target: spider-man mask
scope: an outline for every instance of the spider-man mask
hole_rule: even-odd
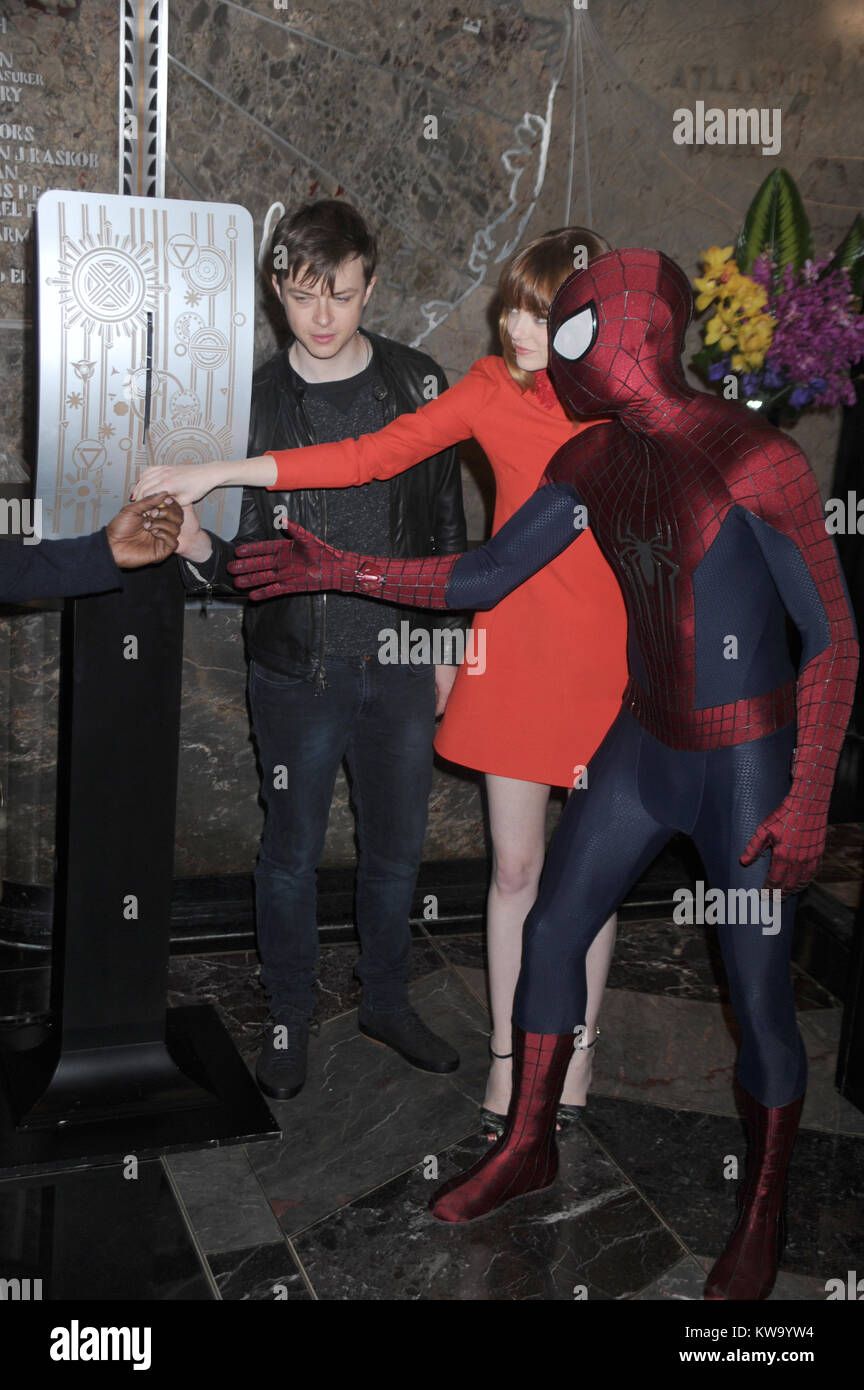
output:
[[[692,294],[684,271],[665,255],[654,250],[628,249],[601,254],[585,269],[572,274],[560,287],[549,310],[549,373],[559,395],[578,416],[587,418],[623,414],[639,415],[639,405],[687,388],[680,362],[684,336],[692,311]]]

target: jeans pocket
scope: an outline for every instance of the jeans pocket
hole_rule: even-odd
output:
[[[308,679],[304,676],[283,674],[262,666],[253,660],[250,664],[251,677],[257,682],[279,689],[293,688],[304,684]]]

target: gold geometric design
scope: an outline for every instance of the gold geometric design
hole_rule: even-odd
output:
[[[59,264],[60,276],[48,279],[48,284],[58,286],[60,302],[68,327],[81,325],[87,333],[98,332],[110,347],[117,331],[129,336],[147,325],[147,311],[155,311],[159,296],[167,287],[159,283],[151,243],[135,244],[128,235],[122,238],[114,234],[110,223],[106,221],[100,228],[96,238],[89,231],[76,240],[67,235],[62,238],[63,254]]]
[[[193,237],[185,233],[180,233],[171,237],[166,244],[166,255],[170,263],[181,270],[186,270],[195,265],[199,255],[199,246]]]
[[[145,298],[147,287],[145,277],[136,261],[124,252],[98,248],[84,254],[74,268],[72,278],[72,295],[85,313],[102,322],[115,323],[136,314]]]
[[[196,331],[189,342],[189,355],[193,365],[203,370],[215,370],[221,367],[227,362],[229,353],[229,343],[226,335],[217,328],[204,326]]]
[[[230,283],[231,269],[228,261],[223,253],[212,247],[202,248],[195,264],[183,272],[187,283],[195,289],[206,294],[218,294]]]
[[[105,464],[107,456],[105,446],[97,439],[84,439],[76,443],[72,451],[72,460],[77,466],[79,470],[90,471]]]
[[[231,442],[231,431],[226,427],[218,428],[208,421],[206,427],[185,425],[173,429],[160,420],[152,429],[151,436],[154,463],[158,465],[175,466],[192,466],[224,458]]]

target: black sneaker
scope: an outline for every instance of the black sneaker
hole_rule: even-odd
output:
[[[307,1051],[310,1029],[317,1034],[319,1025],[311,1025],[309,1021],[290,1016],[276,1016],[265,1029],[264,1044],[256,1063],[256,1080],[263,1093],[271,1098],[283,1100],[291,1099],[299,1093],[305,1083],[307,1068]]]
[[[371,1039],[389,1046],[413,1066],[422,1070],[435,1073],[448,1073],[458,1069],[460,1057],[452,1047],[428,1028],[408,1003],[398,1010],[377,1012],[361,1004],[358,1014],[359,1031]]]

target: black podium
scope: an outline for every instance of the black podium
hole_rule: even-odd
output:
[[[280,1130],[212,1007],[166,1008],[171,888],[178,764],[184,592],[174,561],[123,574],[123,591],[67,601],[62,623],[57,851],[51,1023],[26,1026],[9,1036],[1,1057],[5,1084],[0,1092],[0,1176],[23,1175],[276,1137]]]

